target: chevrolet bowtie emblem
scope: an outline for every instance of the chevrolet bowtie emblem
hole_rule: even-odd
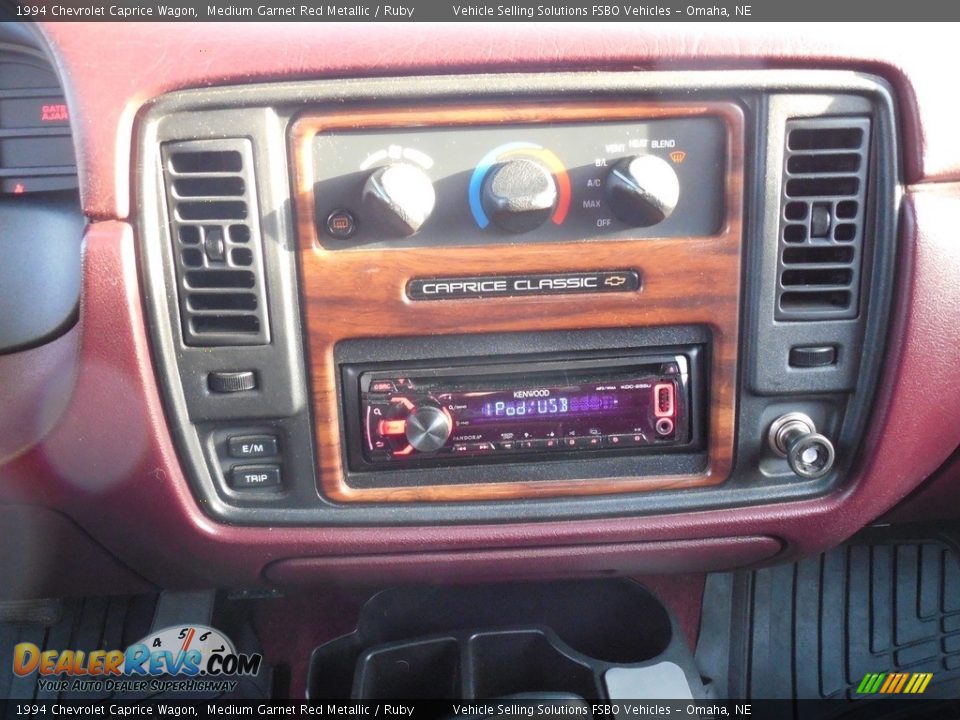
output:
[[[622,285],[626,283],[627,279],[622,276],[611,276],[604,279],[604,284],[611,287],[617,287]]]

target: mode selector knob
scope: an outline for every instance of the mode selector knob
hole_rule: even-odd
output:
[[[679,180],[674,170],[667,161],[656,155],[639,155],[623,159],[615,165],[608,176],[606,186],[607,200],[615,216],[626,224],[635,227],[647,227],[657,224],[670,216],[678,204],[680,189]]]
[[[519,158],[498,163],[488,172],[484,180],[481,193],[483,209],[496,225],[510,233],[522,233],[535,229],[548,219],[553,212],[558,198],[558,191],[553,175],[547,167],[533,159]]]
[[[415,408],[406,419],[405,432],[408,442],[417,450],[421,452],[433,452],[443,447],[453,430],[451,419],[443,410],[435,406],[428,405]]]
[[[377,168],[368,178],[362,191],[362,201],[365,209],[389,231],[403,237],[415,234],[433,213],[436,199],[435,189],[428,175],[418,166],[408,163],[396,163]]]

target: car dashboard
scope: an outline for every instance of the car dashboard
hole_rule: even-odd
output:
[[[808,45],[769,25],[723,31],[697,26],[585,25],[572,34],[559,26],[422,26],[415,42],[388,24],[306,30],[295,24],[120,24],[40,23],[16,47],[55,74],[60,87],[0,88],[4,110],[27,98],[60,115],[44,136],[62,143],[66,105],[76,164],[32,155],[22,142],[32,131],[3,123],[3,207],[17,203],[17,232],[4,233],[40,271],[17,274],[16,317],[49,300],[50,320],[4,339],[2,421],[11,433],[0,454],[1,515],[32,537],[49,533],[71,540],[100,573],[30,574],[27,595],[52,587],[308,586],[323,581],[530,578],[718,570],[797,558],[829,549],[892,511],[926,516],[932,493],[953,492],[959,386],[951,353],[957,334],[956,250],[951,238],[959,165],[946,98],[928,73],[943,53],[821,27]],[[53,266],[42,248],[65,238],[74,261]]]

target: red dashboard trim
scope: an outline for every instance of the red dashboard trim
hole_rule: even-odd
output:
[[[142,568],[152,581],[167,588],[200,585],[235,586],[257,583],[264,565],[281,558],[422,552],[465,552],[485,548],[516,547],[516,562],[535,568],[537,547],[688,540],[762,534],[785,539],[796,553],[812,553],[832,547],[893,506],[939,466],[960,442],[960,390],[953,355],[942,350],[960,346],[960,300],[954,279],[960,272],[960,248],[955,241],[955,219],[960,213],[960,184],[915,189],[906,197],[899,269],[900,275],[890,353],[870,435],[854,482],[845,491],[822,499],[780,505],[635,518],[501,525],[352,528],[244,528],[217,524],[204,515],[191,494],[176,457],[154,375],[140,293],[132,228],[118,221],[93,224],[87,234],[79,368],[74,393],[61,420],[42,444],[0,469],[0,502],[33,502],[66,512],[129,566]],[[921,423],[914,412],[918,404],[926,409]]]
[[[518,23],[408,24],[192,23],[152,23],[141,33],[119,23],[40,23],[65,83],[78,151],[83,204],[88,216],[127,219],[131,209],[130,160],[135,116],[141,106],[155,96],[178,89],[269,80],[535,70],[648,69],[652,70],[794,68],[820,67],[868,71],[884,76],[894,85],[900,99],[906,180],[960,180],[960,148],[955,141],[955,101],[943,84],[943,68],[954,65],[955,29],[947,25],[926,26],[915,42],[906,42],[901,25],[879,25],[866,32],[852,32],[844,24],[682,23]]]
[[[511,548],[517,569],[536,567],[537,548],[648,543],[753,535],[783,538],[795,553],[812,553],[831,547],[890,509],[943,463],[960,442],[960,379],[952,350],[960,345],[960,247],[955,240],[955,218],[960,216],[960,184],[914,187],[905,199],[892,339],[873,421],[854,480],[845,491],[813,501],[716,511],[618,519],[500,525],[356,528],[244,528],[217,524],[202,513],[182,475],[164,414],[147,338],[132,228],[122,221],[131,211],[131,158],[135,116],[143,104],[160,93],[183,88],[267,80],[434,73],[574,69],[703,69],[781,67],[847,67],[881,74],[893,84],[899,97],[905,174],[910,182],[960,180],[960,146],[955,139],[955,99],[944,90],[942,69],[953,65],[954,28],[930,25],[918,42],[906,43],[900,25],[852,33],[843,26],[655,24],[589,25],[550,24],[376,25],[151,23],[148,32],[132,32],[125,23],[50,23],[42,26],[66,86],[77,144],[84,210],[99,222],[87,230],[79,356],[73,394],[45,440],[0,465],[0,503],[43,505],[67,514],[124,562],[163,587],[250,585],[260,581],[262,568],[281,558],[372,555],[425,552],[457,555],[490,548]],[[20,382],[21,362],[0,362],[0,387]]]

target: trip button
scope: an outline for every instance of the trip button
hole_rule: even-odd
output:
[[[231,472],[231,486],[235,489],[254,489],[280,487],[281,483],[281,474],[280,467],[275,465],[262,465],[258,466],[242,466],[234,467]]]
[[[243,436],[233,436],[228,439],[228,451],[230,456],[236,458],[255,458],[275,456],[279,453],[277,438],[271,435],[245,435]]]

